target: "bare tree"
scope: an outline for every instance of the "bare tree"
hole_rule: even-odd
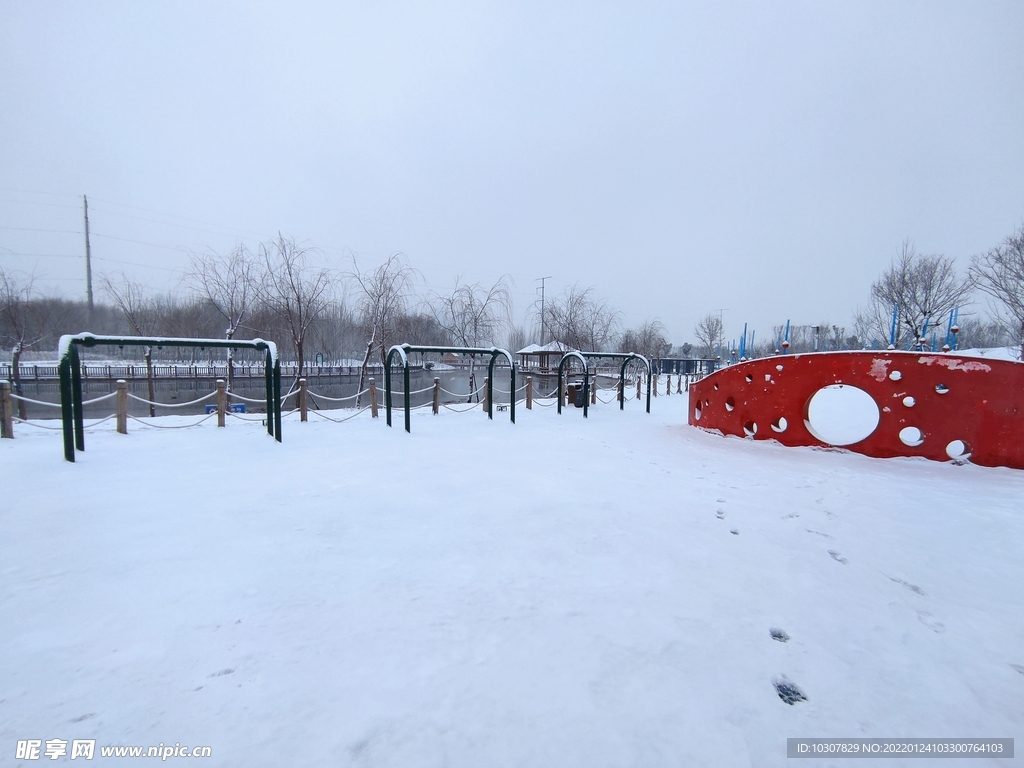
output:
[[[201,255],[193,255],[186,274],[186,279],[191,288],[211,305],[226,323],[225,339],[231,341],[250,310],[256,294],[255,267],[252,255],[244,245],[238,245],[225,256],[211,252]],[[233,352],[229,347],[227,351],[228,390],[233,389]]]
[[[665,336],[665,329],[661,322],[657,320],[644,322],[638,329],[628,329],[623,333],[619,343],[619,352],[633,352],[638,353],[649,359],[656,359],[664,357],[671,351],[672,346]]]
[[[525,347],[530,343],[530,338],[524,326],[516,326],[510,324],[506,337],[506,348],[513,353]]]
[[[723,324],[720,315],[709,313],[697,323],[694,329],[694,334],[706,357],[710,358],[715,355],[715,350],[722,344],[723,330]]]
[[[147,295],[141,284],[131,281],[122,273],[113,277],[106,275],[100,276],[100,282],[104,290],[113,302],[121,311],[132,333],[139,336],[154,336],[159,311],[154,300]],[[144,345],[143,349],[147,375],[147,386],[150,416],[155,418],[155,391],[152,352],[152,345]]]
[[[395,253],[371,272],[361,273],[356,259],[353,255],[353,271],[349,274],[358,287],[357,314],[364,326],[368,335],[361,369],[358,392],[363,390],[370,358],[375,350],[379,351],[382,365],[386,365],[387,351],[393,343],[396,326],[401,316],[405,315],[415,271],[404,262],[401,254]],[[361,402],[357,396],[357,408]]]
[[[604,351],[614,342],[620,319],[620,313],[609,306],[605,300],[594,296],[592,288],[581,289],[576,285],[572,285],[562,296],[551,301],[547,312],[547,327],[554,339],[576,349],[588,351]]]
[[[887,271],[872,285],[871,300],[876,304],[875,315],[879,314],[883,308],[896,309],[899,325],[910,337],[913,344],[922,339],[926,331],[953,309],[965,302],[971,290],[970,281],[958,276],[953,259],[940,255],[918,255],[911,242],[906,240]]]
[[[510,320],[511,297],[507,282],[507,276],[502,276],[489,289],[477,284],[466,284],[457,278],[452,292],[445,295],[435,294],[432,311],[438,323],[457,345],[465,347],[478,347],[495,344],[499,333],[507,328]],[[470,402],[476,389],[475,372],[475,358],[471,357],[469,374]]]
[[[16,393],[21,394],[20,362],[23,352],[41,342],[50,333],[53,303],[39,300],[35,295],[33,276],[6,272],[0,267],[0,337],[11,350],[11,381]],[[27,417],[27,410],[24,401],[18,400],[18,417],[24,421]]]
[[[292,238],[285,238],[280,235],[272,243],[261,245],[262,262],[265,270],[260,279],[258,291],[260,297],[269,310],[280,319],[290,337],[296,357],[297,379],[305,375],[305,344],[309,330],[315,321],[323,315],[330,302],[333,283],[330,272],[324,268],[318,268],[311,263],[312,249],[299,247]]]
[[[998,319],[988,321],[974,317],[965,317],[961,315],[958,320],[959,331],[956,339],[958,347],[962,349],[977,349],[981,350],[995,348],[1006,347],[1017,342],[1016,334],[1011,335],[1005,322]]]
[[[1019,346],[1020,358],[1024,361],[1024,225],[1018,231],[1006,238],[1002,244],[981,255],[975,256],[969,269],[969,276],[974,286],[997,302],[997,316]]]

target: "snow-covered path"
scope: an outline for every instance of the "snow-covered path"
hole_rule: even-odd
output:
[[[624,412],[599,404],[585,422],[577,409],[520,409],[518,425],[473,414],[415,412],[411,436],[362,415],[343,425],[287,419],[281,446],[251,423],[173,431],[96,432],[74,466],[62,460],[58,435],[20,430],[18,439],[0,441],[0,764],[14,764],[15,742],[24,739],[95,739],[99,745],[209,744],[208,766],[537,766],[786,765],[786,737],[1014,737],[1024,747],[1024,472],[785,447],[711,435],[686,426],[686,396],[655,399],[650,417],[633,401]],[[773,686],[786,678],[808,699],[788,706]],[[957,760],[956,764],[1006,766],[1022,760]]]

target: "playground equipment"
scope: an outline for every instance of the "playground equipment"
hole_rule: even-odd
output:
[[[84,432],[81,365],[78,346],[89,348],[99,345],[112,346],[139,346],[170,347],[252,349],[265,353],[264,373],[266,386],[267,432],[281,443],[281,385],[280,364],[275,343],[259,339],[243,341],[239,340],[180,338],[162,337],[118,337],[81,333],[61,336],[58,349],[62,428],[65,460],[75,462],[75,450],[84,451]]]
[[[516,380],[517,367],[511,354],[506,350],[494,347],[484,348],[421,346],[403,344],[392,346],[388,351],[385,368],[385,397],[387,426],[392,426],[392,391],[391,368],[395,354],[401,358],[403,367],[403,393],[405,421],[405,432],[411,432],[411,401],[409,363],[408,355],[412,352],[444,355],[448,353],[488,356],[487,406],[488,418],[493,420],[494,400],[493,393],[495,360],[502,355],[508,360],[510,368],[510,421],[515,424]]]
[[[586,419],[588,415],[588,405],[590,398],[590,381],[588,359],[619,359],[623,360],[620,372],[620,384],[618,388],[618,395],[620,410],[624,410],[625,396],[625,370],[630,361],[642,362],[645,367],[647,374],[646,413],[650,413],[652,368],[649,361],[644,356],[634,353],[604,353],[568,351],[559,362],[557,390],[559,394],[557,412],[561,414],[564,371],[565,364],[574,358],[580,361],[583,367],[584,376],[583,391],[583,414]]]
[[[967,460],[985,466],[1005,466],[1024,469],[1024,363],[1009,361],[891,350],[814,353],[769,357],[738,363],[690,385],[688,424],[752,439],[773,439],[787,446],[838,446],[873,457],[918,456],[934,460]]]

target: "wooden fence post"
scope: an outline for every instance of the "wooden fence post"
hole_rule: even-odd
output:
[[[671,373],[666,373],[666,396],[670,396],[672,394],[671,377]]]
[[[526,407],[528,410],[532,410],[533,398],[533,377],[529,375],[526,379]]]
[[[658,374],[653,374],[653,384],[652,391],[654,396],[657,397],[658,395],[658,391],[659,379]]]
[[[440,378],[435,376],[434,381],[432,407],[433,414],[436,415],[439,413],[440,399]]]
[[[569,405],[568,400],[568,376],[563,378],[561,386],[562,386],[561,392],[559,393],[559,397],[563,400],[566,405]]]
[[[641,400],[642,375],[638,371],[637,375],[636,386],[636,399]]]
[[[596,405],[597,400],[598,378],[596,373],[591,383],[590,392],[590,405]]]
[[[13,426],[13,404],[11,396],[11,386],[9,381],[0,381],[0,437],[14,439]]]
[[[216,383],[217,395],[217,415],[218,427],[225,427],[226,399],[225,379],[217,379]],[[273,418],[272,414],[268,414],[268,418]]]
[[[300,415],[300,422],[307,422],[308,411],[307,406],[307,382],[306,378],[300,378],[298,383],[299,385],[299,391],[298,395]]]
[[[378,418],[378,408],[377,393],[375,379],[371,377],[368,382],[371,405],[371,414],[372,418]]]
[[[485,412],[488,411],[488,405],[489,377],[485,377],[483,381],[483,396],[481,400],[482,408]]]
[[[683,376],[680,372],[677,379],[677,391],[676,389],[677,394],[681,394],[683,391],[682,380],[683,382]]]
[[[120,434],[128,434],[127,428],[128,384],[125,379],[118,379],[116,383],[116,431]]]
[[[616,400],[618,401],[622,399],[624,389],[624,382],[621,378],[616,385]]]

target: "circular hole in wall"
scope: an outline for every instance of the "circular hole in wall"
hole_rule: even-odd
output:
[[[937,394],[943,395],[949,393],[949,387],[942,383],[936,385],[935,390]]]
[[[900,430],[899,434],[899,438],[901,442],[910,447],[915,447],[923,444],[924,436],[920,429],[911,425]]]
[[[807,427],[813,436],[825,443],[838,446],[848,445],[859,442],[870,436],[876,429],[880,418],[878,406],[870,395],[863,390],[849,385],[835,384],[819,389],[807,403]]]
[[[913,407],[916,403],[915,397],[908,396],[903,398],[903,405],[907,407]]]
[[[746,375],[745,379],[747,383],[752,383],[753,379],[753,375],[747,374],[749,375]]]
[[[945,450],[948,456],[952,459],[964,459],[970,456],[970,448],[966,441],[960,440],[955,440],[948,443]]]
[[[702,409],[700,405],[698,404],[695,408],[694,414],[695,418],[695,420],[700,420],[702,413]]]
[[[757,432],[758,428],[756,423],[752,421],[747,421],[743,427],[745,433],[747,437],[753,437]]]
[[[735,404],[734,398],[730,396],[726,399],[725,404],[726,410],[730,412],[734,410]]]
[[[772,430],[778,433],[784,432],[788,426],[788,423],[785,417],[780,416],[773,420],[771,424]]]
[[[899,381],[902,377],[901,371],[895,370],[890,373],[888,378],[893,381]]]

